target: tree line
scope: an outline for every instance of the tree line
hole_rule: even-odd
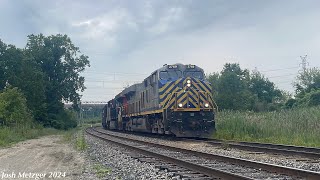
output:
[[[77,125],[75,114],[71,111],[64,108],[64,102],[73,102],[72,110],[79,111],[80,96],[79,93],[85,90],[84,79],[80,74],[86,67],[90,66],[88,57],[80,52],[79,48],[74,45],[69,37],[61,34],[46,36],[40,34],[38,35],[29,35],[25,48],[18,48],[13,45],[4,43],[0,38],[0,126],[13,126],[36,123],[47,127],[51,127],[59,129],[66,129],[74,127]],[[220,110],[259,111],[271,111],[290,108],[300,107],[315,106],[320,105],[320,68],[314,68],[307,69],[299,73],[294,83],[295,91],[293,95],[277,88],[274,83],[259,72],[241,68],[239,64],[235,63],[226,63],[221,72],[212,73],[207,76],[207,80],[211,83],[213,90],[213,96]]]
[[[293,85],[295,89],[295,93],[291,94],[285,91],[278,89],[275,84],[258,71],[253,71],[251,72],[247,69],[242,69],[238,63],[226,63],[221,72],[212,73],[207,76],[207,80],[211,83],[213,90],[213,96],[220,110],[226,109],[229,110],[238,110],[243,111],[247,110],[259,112],[262,111],[271,111],[299,107],[303,107],[320,105],[320,68],[313,68],[307,69],[299,73]]]
[[[13,45],[5,44],[0,38],[0,124],[10,126],[14,124],[22,124],[32,122],[39,123],[46,127],[51,127],[59,129],[67,129],[76,126],[76,119],[72,111],[65,110],[63,102],[73,102],[73,109],[77,110],[80,99],[79,92],[84,91],[84,77],[80,76],[80,72],[84,71],[86,67],[90,66],[88,57],[80,52],[79,47],[76,47],[68,36],[59,34],[55,35],[47,36],[41,34],[37,35],[28,35],[26,46],[23,48],[18,48]]]

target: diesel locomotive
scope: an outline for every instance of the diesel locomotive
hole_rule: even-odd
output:
[[[118,94],[104,106],[102,114],[102,126],[106,129],[110,129],[128,131],[136,131],[163,134],[170,134],[179,137],[210,137],[215,130],[215,116],[216,105],[212,97],[212,91],[210,83],[205,80],[204,71],[200,67],[193,65],[174,64],[172,65],[165,65],[155,71],[141,83],[130,86]]]

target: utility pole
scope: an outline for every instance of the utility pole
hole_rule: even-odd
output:
[[[302,66],[303,73],[305,73],[307,68],[308,67],[306,66],[310,64],[307,62],[307,55],[303,56],[300,56],[300,57],[302,61],[300,65]]]

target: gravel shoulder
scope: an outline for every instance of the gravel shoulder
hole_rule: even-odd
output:
[[[47,136],[36,139],[29,140],[21,142],[13,146],[8,148],[0,149],[0,179],[61,179],[66,180],[75,179],[79,179],[79,177],[82,173],[84,167],[85,161],[85,157],[79,152],[74,149],[71,145],[67,143],[62,141],[62,135],[50,135],[52,136]]]
[[[80,179],[96,179],[125,180],[138,180],[161,179],[165,180],[168,179],[176,179],[172,173],[163,171],[160,170],[153,165],[147,163],[141,162],[134,158],[130,157],[130,153],[127,149],[117,146],[113,144],[99,139],[89,135],[85,136],[88,147],[87,154],[90,159],[90,165],[87,166],[85,172]],[[94,177],[93,171],[96,175]]]

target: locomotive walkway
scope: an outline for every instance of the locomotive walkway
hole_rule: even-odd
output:
[[[312,171],[304,170],[276,165],[247,160],[225,156],[211,154],[195,151],[169,146],[167,146],[155,143],[143,141],[131,138],[122,137],[111,134],[106,131],[91,128],[87,129],[87,133],[107,141],[110,141],[131,150],[136,153],[132,155],[141,161],[159,165],[159,169],[167,169],[167,171],[175,172],[184,178],[197,179],[211,179],[215,178],[230,179],[310,179],[320,179],[320,173]]]

